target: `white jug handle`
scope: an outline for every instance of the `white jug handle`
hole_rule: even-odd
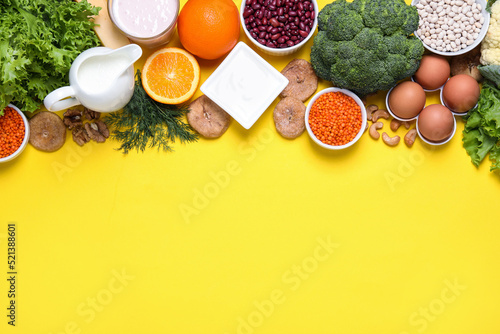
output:
[[[81,104],[79,100],[74,96],[75,94],[74,89],[70,86],[66,86],[57,89],[47,95],[44,100],[44,104],[47,110],[54,112],[62,110],[74,106]]]

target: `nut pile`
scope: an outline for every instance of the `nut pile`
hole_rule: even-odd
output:
[[[416,5],[420,19],[417,34],[426,45],[433,49],[443,52],[456,52],[473,44],[478,37],[481,29],[484,23],[484,18],[481,11],[483,7],[474,0],[421,0]]]
[[[91,140],[101,143],[105,142],[109,135],[109,131],[105,123],[99,119],[101,113],[85,108],[83,112],[78,109],[69,109],[63,114],[64,118],[63,121],[67,128],[72,131],[72,135],[73,139],[78,145],[82,146]],[[92,122],[83,123],[83,117]]]
[[[315,10],[312,1],[294,0],[246,0],[245,7],[243,15],[245,27],[253,38],[263,45],[272,48],[285,48],[293,46],[299,43],[308,36],[312,28],[315,17]]]
[[[373,122],[369,127],[367,122],[367,126],[369,134],[373,139],[377,140],[380,138],[380,134],[378,130],[382,129],[384,125],[383,123],[378,121],[381,117],[387,120],[390,118],[390,114],[384,109],[379,109],[377,105],[371,104],[366,106],[367,116],[367,120]],[[390,127],[393,132],[396,132],[402,124],[408,131],[404,137],[404,142],[408,147],[412,147],[416,138],[417,134],[416,128],[411,128],[413,121],[400,121],[396,119],[392,119],[390,123]],[[400,136],[396,135],[392,137],[384,131],[382,137],[382,141],[389,146],[394,146],[398,145],[401,139]]]

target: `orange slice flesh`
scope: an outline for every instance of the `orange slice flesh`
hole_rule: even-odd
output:
[[[173,47],[168,47],[159,50],[149,56],[144,65],[142,73],[142,81],[144,89],[151,98],[161,103],[168,104],[179,104],[187,101],[193,96],[197,89],[200,79],[200,68],[196,58],[186,51],[182,49]]]

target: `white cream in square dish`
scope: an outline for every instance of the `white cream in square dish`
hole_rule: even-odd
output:
[[[199,89],[222,108],[246,129],[250,128],[288,84],[288,79],[267,62],[243,42],[239,42],[221,64],[203,84]]]

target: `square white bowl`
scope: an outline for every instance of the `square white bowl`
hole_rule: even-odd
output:
[[[200,90],[230,115],[246,129],[250,128],[288,84],[289,80],[267,62],[248,46],[243,42],[239,42],[219,66],[205,82],[201,85]]]

